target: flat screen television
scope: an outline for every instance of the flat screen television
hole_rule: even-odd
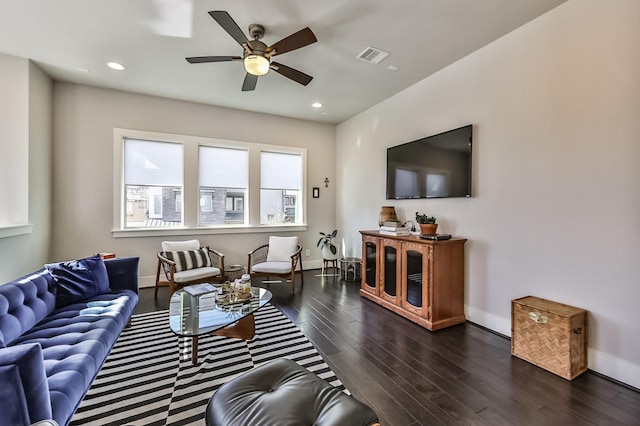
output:
[[[386,199],[409,199],[463,197],[471,197],[472,133],[472,124],[459,128],[396,146],[387,149],[387,166]]]

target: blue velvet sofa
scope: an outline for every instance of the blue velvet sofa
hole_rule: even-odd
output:
[[[138,257],[103,260],[97,255],[89,258],[47,265],[39,271],[0,286],[0,426],[30,425],[44,420],[53,420],[60,425],[67,425],[99,371],[121,332],[127,325],[138,300]]]

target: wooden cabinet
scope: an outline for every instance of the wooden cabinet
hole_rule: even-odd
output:
[[[364,260],[360,295],[365,297],[430,330],[435,330],[464,322],[464,246],[466,239],[456,238],[444,241],[423,240],[416,236],[385,236],[376,231],[361,231],[363,247],[362,251]]]

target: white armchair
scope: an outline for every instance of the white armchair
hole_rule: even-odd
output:
[[[198,239],[184,241],[163,241],[161,245],[162,249],[157,255],[158,259],[155,293],[157,299],[158,287],[169,286],[171,295],[181,287],[186,285],[207,282],[222,282],[224,274],[224,254],[207,247],[201,247]]]
[[[252,277],[267,277],[276,276],[286,278],[291,282],[292,293],[295,292],[295,273],[300,274],[301,286],[303,285],[302,251],[302,247],[298,242],[298,237],[284,237],[270,236],[268,244],[264,244],[248,253],[248,271]]]

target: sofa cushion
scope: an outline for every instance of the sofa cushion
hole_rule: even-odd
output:
[[[0,377],[2,384],[0,387],[0,399],[5,402],[4,406],[9,409],[2,412],[2,420],[7,424],[16,425],[31,424],[25,397],[23,397],[24,393],[24,388],[21,381],[19,367],[14,365],[0,365]]]
[[[8,346],[17,338],[51,313],[55,308],[55,296],[53,292],[54,282],[53,278],[46,270],[42,270],[0,286],[0,348]]]
[[[42,349],[39,344],[26,344],[5,348],[2,352],[0,359],[0,365],[14,365],[17,369],[12,377],[19,382],[10,383],[6,383],[7,377],[3,377],[2,387],[6,387],[17,392],[22,388],[22,397],[26,400],[26,404],[30,420],[36,421],[52,418],[52,410],[51,403],[49,399],[49,388],[44,366]]]
[[[118,293],[100,294],[82,302],[73,303],[61,309],[55,311],[42,321],[15,341],[14,345],[37,344],[42,347],[42,355],[49,388],[53,418],[61,424],[65,424],[72,415],[97,374],[122,330],[126,325],[138,300],[138,295],[129,289]],[[99,306],[117,308],[118,313],[114,315],[113,309],[105,309],[103,313],[82,314],[86,310]]]
[[[49,264],[44,265],[56,282],[56,308],[60,308],[96,295],[109,292],[109,280],[104,262],[99,255],[82,259]]]
[[[195,250],[179,251],[168,251],[164,253],[166,258],[175,262],[175,272],[178,272],[205,267],[211,267],[212,263],[208,253],[208,247]]]

